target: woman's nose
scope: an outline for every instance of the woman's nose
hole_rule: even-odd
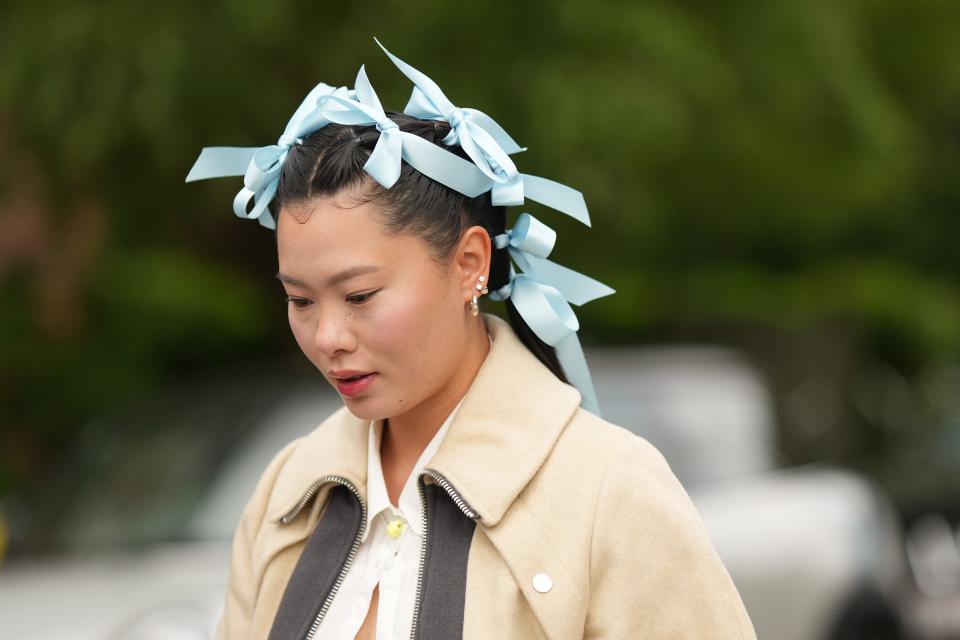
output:
[[[314,334],[315,345],[324,354],[331,356],[340,351],[352,352],[356,347],[356,339],[349,314],[335,312],[320,312]]]

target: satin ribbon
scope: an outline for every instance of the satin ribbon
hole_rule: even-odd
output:
[[[386,114],[366,75],[364,66],[360,66],[355,85],[355,99],[332,93],[320,98],[320,113],[331,122],[348,125],[375,125],[380,134],[374,149],[363,168],[384,188],[391,188],[399,178],[401,170],[401,160],[405,160],[416,169],[434,180],[470,197],[476,197],[489,189],[489,182],[476,165],[436,145],[417,135],[402,131]]]
[[[520,205],[528,198],[567,214],[590,227],[590,218],[581,192],[542,177],[519,173],[509,155],[524,150],[494,120],[479,110],[454,106],[431,79],[394,56],[375,38],[376,42],[415,86],[405,112],[418,118],[448,120],[452,129],[442,142],[448,146],[459,144],[471,159],[472,163],[414,134],[402,131],[386,114],[361,65],[354,90],[320,83],[310,91],[288,122],[276,144],[259,147],[204,147],[186,178],[187,182],[211,178],[244,175],[244,186],[234,199],[233,210],[238,217],[258,220],[261,225],[274,230],[272,217],[262,215],[275,194],[283,164],[292,146],[301,143],[304,137],[332,122],[350,125],[374,125],[381,134],[363,170],[387,189],[399,180],[403,159],[426,176],[472,198],[490,190],[494,206]],[[492,299],[510,299],[533,332],[554,350],[569,382],[581,392],[582,406],[599,416],[600,412],[593,384],[577,334],[579,324],[570,303],[579,305],[616,292],[605,284],[546,259],[556,242],[556,232],[525,212],[519,216],[513,228],[493,238],[497,248],[506,248],[512,259],[508,283],[490,294]],[[516,273],[514,263],[523,271]]]
[[[541,340],[554,348],[567,380],[580,391],[584,408],[600,416],[600,410],[592,380],[577,334],[579,323],[569,302],[579,305],[616,292],[611,288],[596,280],[546,259],[556,242],[556,232],[528,213],[523,213],[518,218],[513,228],[492,238],[497,248],[506,248],[513,261],[524,272],[517,274],[511,264],[509,283],[489,294],[492,299],[501,300],[511,298],[516,309],[530,328]]]
[[[375,37],[377,43],[394,63],[415,85],[411,98],[404,110],[406,114],[425,119],[444,119],[450,123],[452,131],[442,140],[448,147],[458,143],[479,168],[492,180],[505,183],[515,178],[518,172],[508,154],[524,150],[491,118],[478,110],[469,108],[461,109],[453,105],[434,82],[423,73],[391,54]]]
[[[344,87],[335,88],[324,83],[319,83],[309,92],[290,119],[276,144],[259,147],[204,147],[187,176],[185,182],[222,177],[244,175],[244,186],[234,198],[233,211],[238,217],[257,220],[263,226],[274,230],[275,224],[269,215],[263,215],[276,192],[283,164],[291,147],[302,142],[302,138],[330,123],[318,109],[320,101],[327,96],[340,96],[348,100],[355,92]]]
[[[590,220],[582,193],[564,185],[541,177],[519,173],[509,154],[525,151],[495,120],[477,109],[456,107],[445,95],[436,83],[426,75],[388,51],[378,39],[373,38],[391,60],[415,85],[404,112],[414,117],[448,121],[452,131],[441,141],[448,145],[459,144],[482,172],[490,179],[491,198],[493,206],[509,206],[522,205],[527,198],[567,214],[589,226]]]

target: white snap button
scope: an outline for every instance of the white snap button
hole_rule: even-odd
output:
[[[533,577],[532,583],[535,590],[541,593],[547,593],[552,587],[552,580],[548,574],[540,573]]]

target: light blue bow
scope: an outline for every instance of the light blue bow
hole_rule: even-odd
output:
[[[470,108],[458,108],[448,99],[436,83],[425,74],[390,53],[378,39],[373,38],[391,60],[415,85],[404,112],[417,118],[443,120],[450,124],[452,130],[442,141],[448,145],[459,144],[490,181],[491,197],[493,206],[511,206],[524,204],[525,197],[567,214],[589,226],[590,221],[584,199],[580,192],[559,183],[540,177],[519,173],[509,154],[524,151],[497,122],[481,111]]]
[[[318,108],[318,103],[326,96],[335,95],[348,99],[354,95],[353,91],[343,87],[336,88],[320,82],[306,96],[290,119],[276,144],[259,147],[204,147],[186,178],[186,182],[221,177],[244,175],[244,186],[237,194],[233,203],[233,210],[238,217],[252,219],[256,218],[261,225],[271,229],[276,227],[270,215],[263,215],[276,192],[283,164],[291,147],[302,142],[303,137],[329,124]],[[254,204],[250,209],[251,200]]]
[[[304,137],[333,122],[348,125],[374,125],[381,135],[363,169],[384,188],[391,188],[400,177],[403,159],[426,176],[472,198],[490,190],[494,206],[520,205],[528,198],[569,215],[589,226],[590,221],[582,193],[559,183],[519,172],[509,155],[523,150],[497,122],[479,110],[455,107],[431,79],[394,56],[375,38],[378,45],[416,86],[404,112],[417,118],[447,120],[452,129],[442,142],[448,146],[459,144],[473,161],[468,161],[414,134],[402,131],[386,114],[361,65],[354,90],[320,83],[312,89],[294,113],[276,144],[259,147],[204,147],[185,180],[244,175],[244,186],[234,199],[233,208],[237,217],[256,218],[263,227],[276,228],[270,216],[263,214],[275,195],[284,162],[293,145],[302,143]],[[579,305],[616,292],[605,284],[547,259],[556,241],[556,232],[525,212],[519,216],[513,228],[493,238],[497,248],[506,248],[511,258],[508,283],[490,294],[496,300],[509,298],[532,331],[555,350],[566,377],[582,394],[582,406],[600,416],[595,390],[578,337],[579,324],[570,303]]]
[[[517,175],[517,169],[508,154],[524,150],[491,118],[478,110],[467,108],[461,109],[455,106],[429,77],[392,54],[375,38],[377,43],[396,65],[415,85],[411,98],[404,110],[406,114],[425,119],[442,119],[448,121],[452,131],[442,140],[448,147],[458,143],[479,168],[492,180],[503,183],[513,180]]]
[[[490,294],[491,299],[504,300],[509,297],[526,323],[541,340],[554,348],[567,379],[581,392],[582,406],[599,416],[600,410],[587,364],[577,334],[579,324],[569,302],[579,305],[615,292],[612,288],[594,279],[546,259],[555,244],[556,232],[528,213],[523,213],[518,218],[513,228],[493,238],[496,248],[507,248],[509,255],[524,273],[517,274],[510,266],[510,279],[506,285]]]
[[[401,160],[405,160],[414,168],[438,182],[470,197],[476,197],[489,189],[488,180],[474,164],[414,134],[400,130],[399,126],[387,116],[365,73],[365,68],[361,66],[355,85],[356,100],[335,93],[323,96],[320,101],[320,113],[332,122],[348,125],[375,125],[380,134],[373,151],[363,167],[384,188],[391,188],[399,178],[401,170]]]

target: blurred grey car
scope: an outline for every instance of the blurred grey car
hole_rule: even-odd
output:
[[[40,499],[2,505],[11,526],[14,554],[0,569],[0,629],[10,638],[118,640],[165,638],[210,639],[223,605],[231,537],[243,505],[273,454],[294,438],[307,432],[341,405],[338,397],[321,379],[309,385],[284,383],[282,376],[261,374],[255,382],[221,383],[163,398],[87,428],[86,448],[76,457],[93,463],[64,473],[67,479]],[[770,393],[758,372],[734,352],[704,347],[664,347],[588,352],[604,417],[649,439],[664,455],[692,497],[717,548],[740,591],[760,638],[781,640],[894,639],[903,637],[900,611],[906,574],[899,523],[888,500],[866,479],[848,471],[820,466],[776,469],[776,426]],[[126,438],[115,438],[117,421],[128,426]]]

